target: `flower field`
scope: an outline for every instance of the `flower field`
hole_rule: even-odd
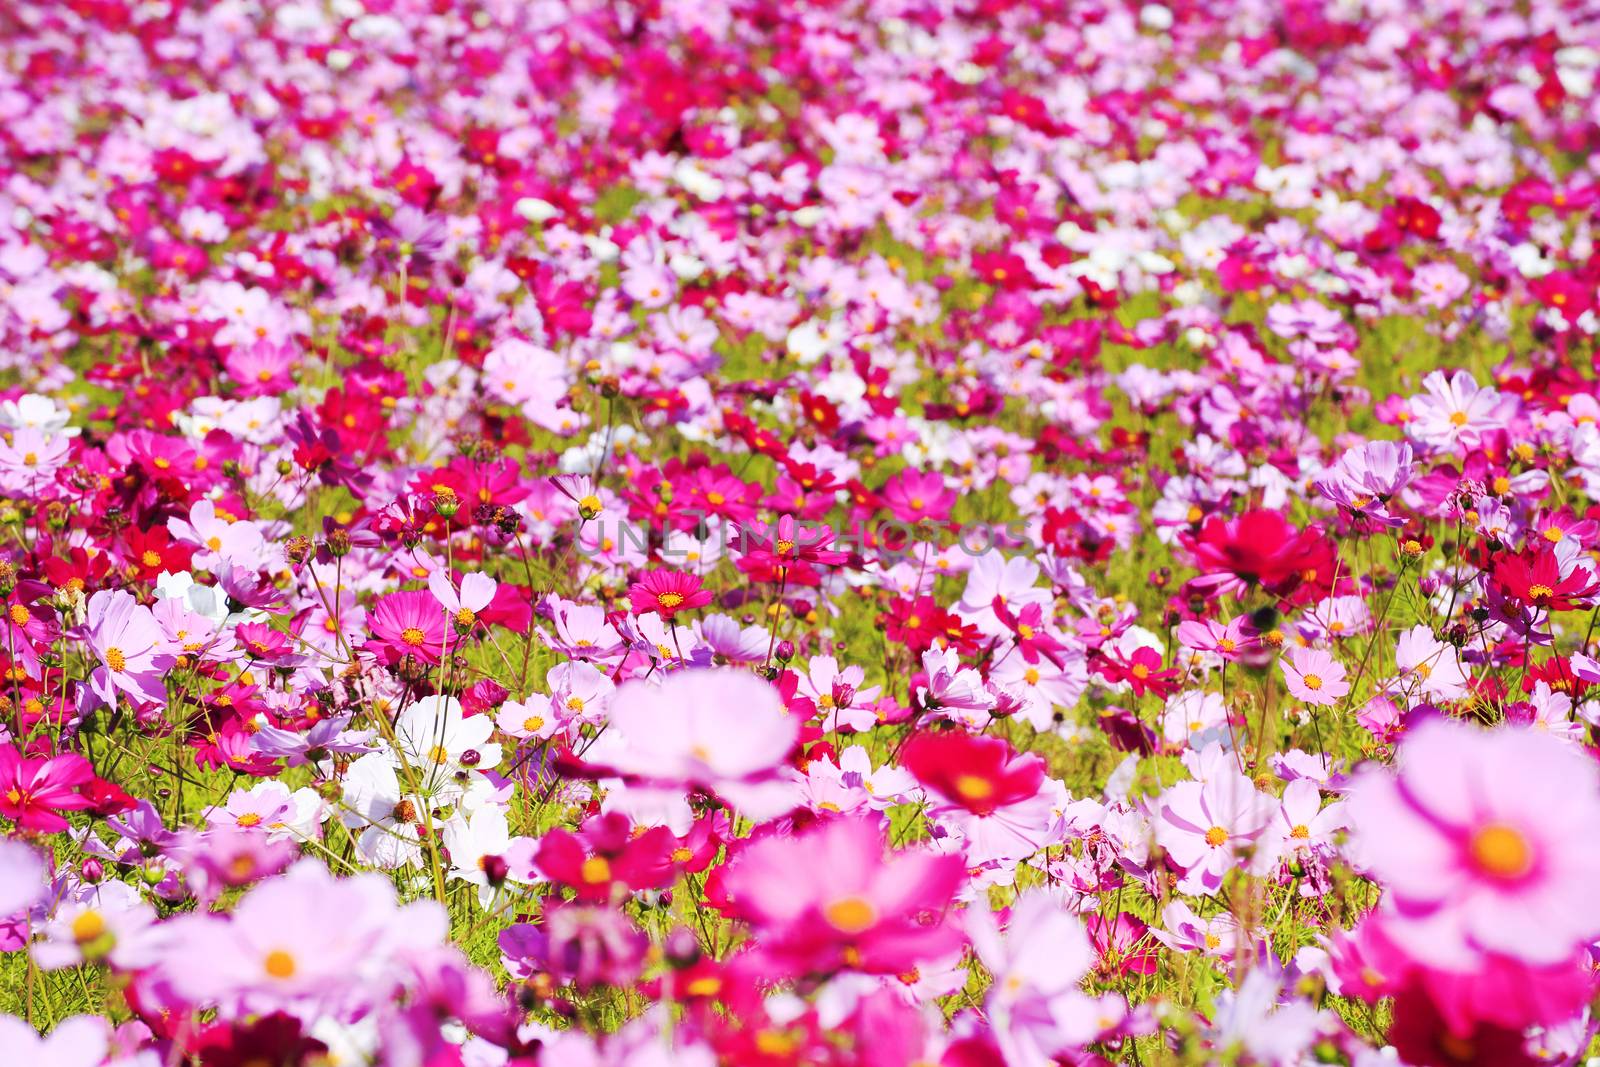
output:
[[[0,9],[0,1064],[51,1067],[986,1067],[1578,1064],[1600,1053],[1600,248],[1600,7],[1555,0],[319,0],[11,0]]]

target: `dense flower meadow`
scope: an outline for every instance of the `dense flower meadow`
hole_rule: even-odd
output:
[[[1600,1055],[1600,359],[1599,8],[1568,0],[13,0],[0,10],[0,1063],[25,1067],[975,1067],[1562,1064]]]

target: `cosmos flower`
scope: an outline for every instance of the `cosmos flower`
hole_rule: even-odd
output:
[[[53,832],[66,829],[68,822],[59,812],[85,809],[94,801],[84,791],[94,780],[93,766],[83,756],[70,752],[47,758],[32,759],[21,755],[13,744],[0,744],[0,814],[12,820],[19,828],[41,832]]]
[[[1350,692],[1344,666],[1327,651],[1296,646],[1279,661],[1284,673],[1288,689],[1291,695],[1305,703],[1318,706],[1334,706]]]
[[[915,851],[889,852],[883,830],[871,821],[839,817],[793,838],[768,837],[741,849],[725,880],[739,914],[758,928],[760,949],[785,973],[835,970],[844,967],[879,974],[898,974],[922,960],[936,959],[960,944],[961,932],[942,918],[965,871],[959,858]]]
[[[452,697],[433,695],[415,700],[401,711],[394,722],[394,732],[405,758],[421,777],[421,781],[428,790],[437,787],[457,772],[497,767],[501,758],[501,745],[490,740],[494,727],[493,719],[486,715],[465,716],[459,701]]]
[[[1273,806],[1248,779],[1234,772],[1224,772],[1202,782],[1179,782],[1161,795],[1160,817],[1155,826],[1157,840],[1184,873],[1179,885],[1181,892],[1209,895],[1216,892],[1229,872],[1240,865],[1263,870],[1273,857],[1256,844],[1273,817]]]
[[[0,1015],[0,1056],[4,1056],[7,1062],[49,1064],[53,1067],[99,1067],[109,1050],[108,1027],[104,1019],[86,1015],[72,1016],[57,1023],[47,1035],[43,1035],[29,1022],[11,1015]]]
[[[1472,448],[1481,442],[1487,433],[1506,427],[1513,403],[1494,389],[1478,386],[1471,374],[1459,370],[1449,374],[1442,370],[1435,370],[1422,379],[1423,393],[1411,401],[1411,417],[1406,424],[1406,432],[1414,441],[1435,450],[1457,446]]]
[[[670,621],[679,613],[696,609],[710,603],[715,597],[710,590],[702,588],[702,580],[697,576],[679,571],[653,570],[645,574],[628,589],[634,614],[655,613]]]
[[[483,573],[473,573],[462,576],[459,593],[444,570],[435,570],[429,576],[428,587],[433,596],[449,615],[458,633],[470,632],[478,623],[478,614],[486,609],[494,599],[498,583]]]
[[[620,686],[611,700],[609,719],[616,740],[604,740],[591,749],[589,758],[613,771],[659,785],[670,784],[678,788],[698,786],[718,794],[741,811],[755,818],[770,817],[787,808],[794,796],[791,784],[779,773],[799,733],[799,722],[785,710],[775,688],[750,673],[731,668],[683,670],[667,675],[659,685],[635,681]]]
[[[1256,583],[1279,595],[1290,592],[1304,580],[1306,572],[1316,570],[1327,547],[1321,531],[1314,526],[1299,530],[1277,511],[1259,508],[1234,518],[1215,516],[1207,518],[1196,535],[1181,532],[1179,540],[1192,556],[1202,576],[1193,584],[1211,594],[1240,594]]]
[[[381,597],[375,602],[368,619],[375,650],[392,662],[406,656],[413,656],[425,663],[438,664],[442,658],[447,635],[447,620],[454,614],[445,608],[435,594],[418,590],[404,590]]]
[[[1600,912],[1589,889],[1600,870],[1600,855],[1576,845],[1600,830],[1600,787],[1592,761],[1541,732],[1515,728],[1487,731],[1434,719],[1407,733],[1394,773],[1374,769],[1357,778],[1346,805],[1357,859],[1392,893],[1397,911],[1391,932],[1415,958],[1446,968],[1462,969],[1478,955],[1493,952],[1535,964],[1556,962],[1600,934]]]
[[[24,842],[8,839],[0,840],[0,907],[0,917],[10,917],[37,902],[46,892],[49,869],[44,858],[39,851]]]
[[[174,664],[174,657],[166,650],[160,627],[149,609],[137,603],[132,595],[122,590],[102,591],[89,598],[86,623],[88,644],[100,663],[91,680],[98,695],[108,703],[116,703],[116,693],[120,692],[141,702],[153,703],[165,700],[164,673]]]
[[[438,944],[448,925],[442,908],[432,900],[399,905],[388,879],[371,873],[336,879],[319,861],[301,860],[285,872],[250,889],[233,908],[229,919],[198,912],[176,925],[172,946],[160,964],[163,975],[190,1002],[217,1005],[224,1017],[286,1010],[336,1010],[379,994],[385,984],[400,980],[395,958],[409,947]]]

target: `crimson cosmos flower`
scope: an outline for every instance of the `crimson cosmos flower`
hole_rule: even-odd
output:
[[[1180,540],[1203,575],[1192,584],[1218,593],[1241,592],[1248,586],[1259,584],[1278,596],[1290,593],[1318,565],[1325,539],[1320,527],[1312,526],[1301,532],[1278,511],[1258,508],[1234,518],[1214,516],[1207,519],[1197,535],[1179,533]]]
[[[902,752],[901,764],[923,785],[974,814],[984,815],[1037,794],[1045,775],[1046,765],[1036,755],[1018,757],[1009,743],[1000,738],[946,732],[920,734],[907,743]]]
[[[1494,565],[1491,581],[1508,598],[1534,608],[1556,611],[1573,610],[1600,588],[1591,572],[1577,565],[1563,578],[1556,554],[1548,549],[1501,557]]]

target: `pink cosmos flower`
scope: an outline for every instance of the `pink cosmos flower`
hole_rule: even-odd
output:
[[[922,666],[927,675],[927,684],[917,689],[917,698],[924,708],[973,726],[982,727],[988,720],[987,710],[995,706],[996,698],[985,686],[979,672],[962,664],[958,652],[953,648],[935,648],[925,651],[922,657]]]
[[[1222,960],[1232,960],[1237,953],[1249,944],[1237,918],[1225,910],[1209,918],[1201,918],[1182,900],[1172,900],[1161,911],[1162,929],[1152,929],[1150,936],[1178,952],[1201,952]]]
[[[1121,997],[1093,998],[1078,987],[1094,965],[1095,956],[1082,921],[1042,890],[1027,891],[1013,906],[1003,934],[994,914],[985,909],[973,910],[966,924],[978,957],[994,978],[984,1002],[1008,1064],[1045,1064],[1056,1062],[1058,1056],[1091,1041],[1127,1012]]]
[[[443,909],[430,899],[397,907],[393,885],[377,873],[335,878],[320,862],[304,860],[248,891],[226,917],[199,913],[167,921],[173,939],[158,968],[177,993],[196,1005],[216,1004],[223,1018],[283,1010],[336,1011],[343,1006],[358,1005],[397,986],[403,977],[394,964],[401,952],[441,944],[449,928]]]
[[[1290,693],[1296,698],[1308,704],[1323,706],[1333,706],[1350,691],[1344,666],[1325,650],[1294,647],[1286,658],[1280,660]]]
[[[372,644],[392,663],[407,655],[412,655],[429,664],[437,664],[441,660],[447,635],[445,611],[432,593],[418,590],[403,590],[378,598],[369,616],[369,626],[374,639]]]
[[[30,948],[34,963],[47,970],[78,966],[86,962],[105,962],[120,970],[132,970],[152,964],[164,948],[164,938],[155,909],[131,885],[108,879],[96,886],[63,884],[61,899],[55,900],[47,920],[36,926],[37,939]]]
[[[164,675],[176,662],[166,648],[161,626],[149,609],[141,605],[126,590],[100,590],[89,599],[87,607],[87,643],[101,664],[90,677],[91,688],[106,703],[114,704],[118,690],[142,703],[157,703],[165,700]]]
[[[40,429],[25,427],[13,431],[10,442],[0,438],[0,488],[7,492],[20,493],[35,493],[53,478],[56,471],[69,460],[72,442],[66,436],[58,434],[53,437]]]
[[[623,270],[621,279],[623,291],[633,300],[645,307],[655,309],[663,307],[670,303],[676,291],[676,280],[664,264],[649,261],[631,263]]]
[[[963,936],[944,916],[966,874],[959,857],[911,851],[888,853],[885,829],[875,821],[837,818],[794,838],[765,837],[741,850],[724,881],[737,913],[753,925],[760,948],[780,970],[790,974],[851,968],[875,974],[900,974],[921,961],[940,957],[958,948]]]
[[[0,838],[0,918],[12,916],[36,903],[46,892],[49,868],[43,855],[36,849],[20,841]]]
[[[291,373],[295,363],[295,353],[292,345],[262,338],[247,346],[239,346],[229,349],[223,359],[224,368],[236,384],[237,395],[247,397],[281,394],[293,386]]]
[[[949,516],[956,503],[956,492],[946,486],[944,476],[935,471],[921,472],[908,469],[888,481],[880,492],[893,517],[903,523],[914,524],[924,519],[941,520]]]
[[[1480,388],[1469,372],[1459,369],[1448,375],[1443,370],[1434,370],[1423,379],[1424,394],[1410,400],[1411,418],[1405,423],[1406,433],[1412,440],[1436,450],[1447,450],[1459,447],[1470,449],[1478,445],[1487,433],[1507,427],[1518,405],[1516,400],[1491,388]]]
[[[658,685],[637,681],[618,687],[610,704],[610,730],[589,750],[588,759],[620,773],[677,789],[699,786],[718,794],[752,818],[768,818],[786,811],[796,797],[793,783],[777,774],[799,735],[799,721],[787,712],[776,689],[752,674],[732,668],[674,671]]]
[[[1356,778],[1347,802],[1354,858],[1388,888],[1398,916],[1388,931],[1418,959],[1439,967],[1465,969],[1481,954],[1497,953],[1533,964],[1554,963],[1600,935],[1600,900],[1592,890],[1600,876],[1600,853],[1587,845],[1600,837],[1600,785],[1593,762],[1575,749],[1539,731],[1513,727],[1486,731],[1434,718],[1410,731],[1401,747],[1395,772],[1371,770]]]
[[[174,850],[181,859],[188,884],[203,905],[213,903],[225,890],[255,883],[282,871],[299,854],[295,844],[287,838],[248,828],[236,822],[231,826],[224,824],[203,833],[191,830],[184,833]]]
[[[81,1015],[62,1020],[46,1035],[40,1035],[31,1023],[10,1015],[0,1015],[0,1062],[21,1065],[48,1065],[52,1067],[99,1067],[106,1055],[108,1046],[106,1021],[101,1018]]]
[[[1155,823],[1156,838],[1175,863],[1186,870],[1178,888],[1181,892],[1208,895],[1217,892],[1228,872],[1246,861],[1256,870],[1266,869],[1271,858],[1257,849],[1256,842],[1273,818],[1272,799],[1260,793],[1248,779],[1234,771],[1217,772],[1205,782],[1181,781],[1162,794],[1159,820]]]
[[[477,624],[477,615],[490,605],[494,598],[499,583],[483,573],[473,573],[464,575],[458,592],[452,583],[449,575],[441,568],[429,574],[428,588],[438,602],[449,614],[457,630],[464,633],[471,630]]]
[[[1470,681],[1455,647],[1437,639],[1428,625],[1419,624],[1402,634],[1396,641],[1395,654],[1396,667],[1406,676],[1399,685],[1405,691],[1413,691],[1423,697],[1443,701],[1460,699],[1468,695]]]
[[[1181,646],[1203,652],[1212,652],[1225,661],[1235,662],[1256,645],[1255,636],[1245,634],[1245,616],[1239,616],[1225,623],[1216,620],[1184,621],[1178,624],[1177,639]]]
[[[1273,849],[1287,861],[1305,863],[1316,854],[1332,852],[1334,833],[1346,826],[1346,808],[1344,802],[1336,802],[1323,808],[1321,792],[1316,782],[1309,778],[1296,778],[1285,787],[1280,808],[1274,815],[1267,837],[1272,839],[1267,847]]]
[[[217,570],[220,563],[227,561],[252,569],[262,562],[267,550],[266,540],[255,523],[247,521],[230,521],[218,515],[215,504],[208,499],[194,503],[187,520],[175,517],[167,519],[166,528],[174,538],[199,547],[193,558],[193,567],[197,569]]]

